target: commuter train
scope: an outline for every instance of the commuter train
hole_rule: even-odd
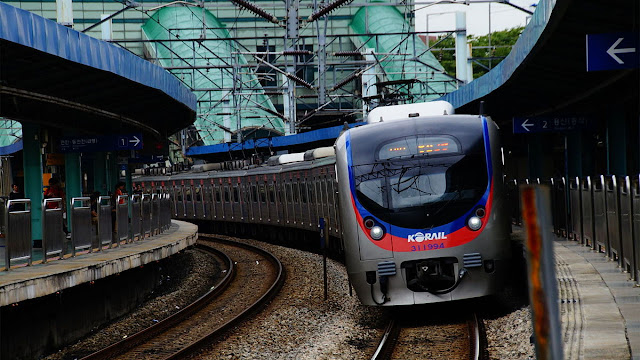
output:
[[[267,165],[237,170],[211,170],[212,164],[180,174],[168,176],[144,176],[135,181],[143,184],[146,192],[168,192],[172,195],[175,218],[231,223],[265,232],[282,227],[317,231],[319,217],[327,219],[327,230],[331,236],[341,239],[349,278],[362,304],[391,306],[430,303],[485,296],[499,291],[509,269],[510,251],[510,224],[501,171],[502,164],[497,125],[485,116],[453,115],[453,108],[447,102],[391,106],[374,109],[368,116],[368,124],[343,131],[333,148],[319,148],[299,154],[288,154],[270,158]],[[442,115],[426,115],[435,111]]]

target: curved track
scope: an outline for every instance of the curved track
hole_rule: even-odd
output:
[[[244,244],[210,237],[200,236],[198,247],[212,252],[226,263],[227,272],[224,278],[206,294],[179,312],[149,328],[89,356],[83,359],[172,359],[185,356],[211,341],[233,325],[247,317],[251,312],[267,302],[279,291],[284,280],[284,273],[282,265],[278,259],[267,251]]]
[[[420,326],[410,325],[401,320],[391,319],[371,360],[410,359],[421,359],[425,358],[434,359],[463,359],[478,360],[482,358],[481,337],[479,323],[476,314],[472,313],[467,321],[443,325],[428,325]]]

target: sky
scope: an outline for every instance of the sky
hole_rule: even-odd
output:
[[[489,23],[491,23],[491,31],[498,31],[526,25],[530,16],[529,14],[508,5],[497,3],[479,3],[467,5],[463,5],[464,0],[460,0],[461,4],[438,4],[430,5],[425,3],[416,5],[415,19],[416,27],[416,31],[427,31],[427,17],[429,31],[446,31],[455,30],[455,12],[466,12],[467,34],[477,36],[489,34]],[[518,6],[529,10],[533,12],[536,8],[531,5],[538,4],[538,0],[510,0],[511,3]]]

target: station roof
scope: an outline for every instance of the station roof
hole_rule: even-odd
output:
[[[124,131],[139,131],[159,137],[165,137],[193,123],[195,119],[196,101],[195,95],[175,77],[163,69],[117,46],[94,38],[31,13],[0,2],[0,91],[0,116],[21,121],[97,134]]]
[[[595,0],[541,0],[530,22],[509,55],[490,72],[440,99],[452,103],[458,113],[478,113],[480,101],[485,101],[485,112],[490,115],[500,124],[510,126],[512,116],[546,116],[558,114],[582,115],[600,111],[604,107],[611,109],[630,95],[638,83],[638,70],[599,71],[587,72],[586,63],[586,34],[593,34],[638,31],[634,18],[638,12],[637,2],[622,0],[599,1]]]

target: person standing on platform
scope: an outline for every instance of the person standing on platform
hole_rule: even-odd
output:
[[[56,209],[61,208],[63,212],[63,230],[65,233],[67,238],[70,238],[70,233],[67,227],[65,219],[66,218],[65,207],[65,197],[64,193],[61,188],[59,179],[53,177],[49,179],[49,186],[47,190],[44,195],[44,199],[57,198],[62,198],[61,204],[55,202],[51,202],[47,204],[47,209]]]
[[[116,225],[116,210],[117,204],[124,204],[124,200],[122,199],[121,198],[118,202],[118,196],[120,195],[124,195],[125,182],[118,182],[115,186],[115,190],[111,197],[112,215],[112,224],[114,235],[117,230]]]
[[[24,199],[24,193],[22,193],[19,189],[19,185],[18,185],[14,183],[12,186],[12,191],[9,195],[8,199],[13,200]],[[12,204],[9,209],[9,211],[22,211],[25,209],[24,204]]]

